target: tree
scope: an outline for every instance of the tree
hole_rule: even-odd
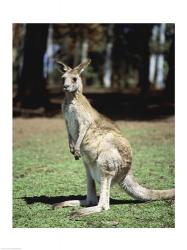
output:
[[[47,24],[26,24],[26,31],[24,40],[23,65],[20,76],[18,84],[18,90],[16,98],[16,101],[19,102],[22,107],[30,107],[34,108],[41,107],[46,107],[48,101],[45,92],[45,81],[43,73],[43,58],[46,50],[46,46],[48,33],[48,29],[49,25]]]
[[[173,102],[175,101],[175,39],[174,30],[172,34],[170,40],[171,38],[171,44],[170,49],[168,55],[168,62],[169,70],[168,75],[166,81],[166,95],[168,99],[169,100]]]
[[[149,55],[150,57],[149,48],[149,44],[152,26],[152,24],[144,24],[138,25],[140,24],[135,24],[131,26],[133,26],[134,32],[133,40],[131,42],[133,46],[134,52],[135,53],[136,53],[140,56],[139,71],[139,82],[141,90],[141,92],[143,95],[147,93],[149,89]]]
[[[108,27],[107,32],[108,30],[107,35],[108,39],[106,47],[105,63],[104,66],[104,74],[103,79],[104,85],[106,88],[110,88],[112,84],[112,59],[111,61],[113,42],[113,28],[114,24],[109,24]]]

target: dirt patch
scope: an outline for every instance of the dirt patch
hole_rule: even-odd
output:
[[[44,134],[48,134],[48,135],[57,133],[61,132],[63,133],[65,129],[65,125],[63,119],[61,118],[17,118],[13,119],[13,142],[14,146],[18,145],[23,141],[33,136],[33,135]],[[151,122],[152,121],[122,121],[122,120],[117,122],[118,126],[122,128],[125,125],[126,128],[132,128],[136,129],[145,127],[145,128],[149,127],[150,128],[156,129],[162,127],[162,134],[165,130],[165,132],[169,130],[173,131],[174,129],[174,117],[169,117],[171,118],[167,118],[155,121],[155,120]]]
[[[118,121],[117,123],[120,128],[124,128],[124,123],[126,129],[136,129],[134,130],[141,129],[149,129],[153,131],[151,132],[155,132],[155,134],[161,133],[162,134],[166,134],[170,131],[171,131],[173,135],[175,127],[175,121],[174,117],[169,117],[171,118],[159,119],[161,120],[147,121]]]
[[[60,132],[60,131],[63,132],[65,128],[63,119],[57,118],[30,118],[26,119],[22,118],[16,118],[14,119],[13,120],[13,144],[16,145],[20,144],[23,141],[33,136],[33,135],[42,134],[52,134]]]

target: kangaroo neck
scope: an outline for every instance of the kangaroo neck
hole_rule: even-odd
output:
[[[76,91],[74,92],[65,92],[65,99],[67,104],[73,103],[74,101],[78,100],[81,95],[82,97],[82,93],[80,91]]]

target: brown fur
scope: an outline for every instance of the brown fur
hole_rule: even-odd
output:
[[[109,209],[110,185],[116,183],[121,185],[127,193],[137,199],[144,200],[153,200],[174,198],[174,189],[168,190],[151,190],[143,187],[134,179],[131,168],[132,162],[132,152],[129,142],[122,135],[120,131],[112,121],[100,114],[92,107],[86,98],[82,93],[82,82],[80,76],[80,74],[89,63],[89,61],[83,64],[81,64],[74,69],[72,69],[61,62],[67,72],[62,76],[66,79],[64,83],[66,93],[63,111],[67,127],[70,149],[70,151],[74,156],[77,161],[81,156],[82,158],[86,169],[87,177],[87,196],[86,200],[78,200],[68,201],[55,205],[55,207],[60,207],[82,205],[91,207],[81,209],[75,214],[80,216],[103,211]],[[99,202],[97,200],[95,185],[95,181],[99,182],[101,186]],[[72,79],[76,76],[76,81]]]

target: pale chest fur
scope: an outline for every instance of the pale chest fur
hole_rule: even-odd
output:
[[[64,116],[66,124],[68,131],[72,138],[74,142],[77,140],[78,136],[79,124],[80,120],[79,113],[75,105],[74,104],[70,104],[68,105],[64,105],[63,108]]]
[[[75,101],[71,102],[73,103],[64,104],[63,107],[64,116],[66,124],[67,129],[75,144],[77,140],[79,135],[80,127],[81,125],[88,124],[92,123],[92,118],[89,113],[86,110],[82,104]]]

